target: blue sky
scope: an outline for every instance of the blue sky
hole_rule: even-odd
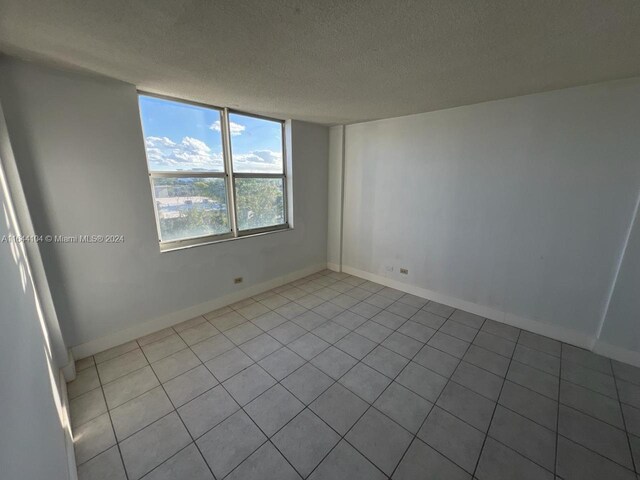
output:
[[[223,171],[223,163],[220,127],[220,113],[216,110],[140,95],[139,102],[150,171]],[[280,123],[237,114],[230,113],[231,140],[235,172],[257,172],[282,173],[282,143]]]

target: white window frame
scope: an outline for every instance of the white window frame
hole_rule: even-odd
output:
[[[221,133],[223,152],[223,172],[191,172],[187,171],[165,172],[155,172],[150,170],[145,144],[145,157],[151,190],[159,244],[161,252],[170,251],[260,235],[292,229],[290,221],[287,166],[286,131],[284,120],[250,113],[224,107],[219,107],[138,90],[138,96],[153,97],[179,103],[215,110],[220,113]],[[231,231],[227,233],[192,237],[178,240],[163,241],[162,238],[153,178],[194,178],[192,177],[213,178],[224,178],[227,197],[227,213]],[[229,116],[230,113],[276,122],[281,124],[282,154],[282,173],[237,173],[233,171],[233,166]],[[284,223],[265,227],[243,230],[238,230],[238,217],[236,207],[236,195],[235,182],[236,178],[249,178],[282,179],[283,191],[283,207]]]

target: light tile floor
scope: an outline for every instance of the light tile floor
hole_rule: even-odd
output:
[[[279,479],[474,479],[481,480],[544,479],[635,479],[640,463],[640,370],[556,341],[351,276],[327,270],[77,362],[78,378],[68,386],[80,479]]]

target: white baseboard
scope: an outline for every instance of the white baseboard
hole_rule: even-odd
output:
[[[339,264],[331,263],[329,263],[331,262],[327,263],[327,268],[330,270],[337,272],[341,272],[341,267]]]
[[[433,291],[374,274],[342,264],[342,271],[377,283],[459,309],[499,322],[503,323],[580,347],[592,350],[594,343],[594,337],[584,333],[562,327],[552,325],[538,321],[517,316],[488,307],[438,293]]]
[[[71,349],[67,349],[67,364],[60,369],[66,383],[75,380],[76,376],[75,362],[73,354]]]
[[[595,343],[593,350],[596,353],[618,361],[638,367],[640,367],[640,352],[629,350],[625,348],[609,344],[598,339]]]
[[[58,387],[63,410],[66,417],[67,426],[63,426],[65,441],[65,446],[67,455],[67,459],[69,476],[69,480],[78,480],[76,461],[74,444],[70,424],[70,411],[68,395],[65,374],[61,369],[59,373]]]
[[[72,347],[73,358],[81,359],[138,338],[204,314],[233,303],[269,290],[312,274],[327,268],[327,263],[322,263],[283,275],[262,283],[251,286],[216,299],[159,317],[89,342]]]

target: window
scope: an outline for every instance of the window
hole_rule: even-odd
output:
[[[284,122],[208,106],[173,100],[140,93],[139,102],[149,173],[153,196],[161,249],[166,250],[288,228],[287,211],[287,187],[284,148]]]

